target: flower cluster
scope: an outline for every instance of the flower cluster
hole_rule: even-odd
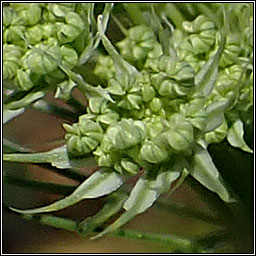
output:
[[[180,26],[174,27],[167,18],[168,14],[163,11],[157,16],[152,8],[147,13],[144,24],[133,25],[127,30],[118,22],[125,36],[114,46],[105,34],[108,19],[112,6],[107,4],[97,21],[93,19],[92,5],[80,3],[50,4],[23,4],[15,3],[4,9],[4,79],[13,81],[20,90],[27,90],[40,83],[72,88],[77,82],[87,97],[86,113],[80,116],[78,122],[73,124],[64,124],[66,146],[46,153],[53,154],[54,161],[50,161],[53,165],[61,168],[72,167],[72,161],[93,157],[100,169],[94,173],[86,180],[69,196],[48,206],[18,212],[31,214],[59,210],[87,198],[95,198],[109,194],[118,189],[127,179],[141,172],[142,174],[128,197],[121,205],[126,211],[113,223],[102,232],[100,236],[123,225],[135,216],[149,208],[161,194],[168,191],[173,181],[179,179],[180,184],[188,173],[210,190],[216,193],[224,202],[233,202],[234,198],[227,189],[207,149],[209,144],[218,143],[226,139],[233,146],[252,153],[243,138],[244,133],[242,117],[253,105],[253,42],[253,26],[248,5],[225,5],[213,4],[219,15],[215,22],[205,15],[199,15],[194,20],[181,22]],[[104,88],[89,85],[73,68],[86,61],[90,56],[95,63],[93,73]],[[94,43],[88,48],[87,39],[91,37],[90,30],[94,30]],[[241,14],[240,19],[235,19],[237,13]],[[42,161],[48,161],[48,154]],[[234,30],[234,22],[239,29]],[[102,46],[107,53],[103,55]],[[95,51],[95,56],[90,54]]]
[[[88,37],[90,30],[90,24],[87,22],[89,14],[90,4],[70,3],[39,3],[11,3],[8,7],[3,8],[3,78],[12,82],[12,86],[17,90],[28,90],[32,88],[43,84],[50,85],[55,85],[67,79],[67,75],[59,67],[60,62],[64,66],[71,69],[78,65],[78,58],[88,43]]]
[[[237,96],[241,94],[240,90],[251,87],[247,83],[253,73],[244,73],[247,68],[242,64],[246,61],[250,61],[249,56],[240,56],[241,50],[234,34],[227,35],[225,43],[213,22],[201,14],[193,22],[183,22],[183,30],[174,30],[169,55],[163,54],[163,50],[152,29],[143,25],[139,25],[129,29],[125,38],[116,44],[120,49],[120,58],[126,60],[141,71],[129,72],[129,68],[122,68],[115,57],[111,58],[111,50],[108,45],[104,44],[110,55],[105,56],[99,55],[94,73],[107,82],[106,89],[114,100],[114,103],[101,98],[95,97],[89,99],[88,112],[83,117],[101,129],[100,134],[102,140],[91,143],[92,138],[79,132],[83,126],[83,120],[73,126],[65,125],[68,146],[71,153],[79,152],[79,155],[93,153],[98,162],[99,166],[112,168],[116,171],[121,173],[127,171],[133,173],[152,164],[164,164],[169,161],[174,162],[177,155],[190,156],[195,152],[196,144],[206,145],[222,141],[227,135],[232,126],[233,120],[229,120],[228,112],[232,112]],[[244,61],[240,63],[235,63],[238,57]],[[87,144],[92,145],[89,152]],[[129,162],[129,168],[123,164]],[[72,129],[76,130],[75,135],[71,131]],[[83,128],[89,130],[89,125]],[[176,41],[177,36],[182,37]],[[81,134],[78,140],[77,134]]]

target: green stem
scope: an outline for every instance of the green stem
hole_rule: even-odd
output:
[[[3,154],[3,161],[15,162],[28,163],[50,163],[51,161],[51,157],[46,153],[36,153],[28,154],[30,153],[24,154],[19,154],[12,153],[14,154]]]
[[[137,231],[137,230],[122,229],[118,229],[114,231],[109,234],[118,237],[123,237],[128,239],[143,240],[149,241],[152,242],[156,242],[165,244],[169,246],[175,251],[181,252],[182,253],[201,252],[201,248],[197,245],[194,244],[191,240],[177,237],[177,236],[165,234],[155,234]]]
[[[182,28],[182,24],[184,20],[184,18],[180,11],[178,9],[175,5],[176,4],[171,3],[167,3],[166,6],[165,11],[168,16],[173,22],[175,24],[176,28],[180,29]]]
[[[127,36],[128,31],[119,20],[118,18],[117,18],[113,15],[111,16],[117,25],[120,30],[123,34],[123,35]]]
[[[133,4],[134,3],[123,3],[123,5],[126,11],[129,15],[132,21],[135,25],[138,25],[145,24],[145,20],[140,9],[139,8],[137,3]]]
[[[86,235],[91,232],[93,231],[107,221],[113,216],[118,213],[121,209],[128,196],[126,193],[115,192],[107,197],[107,201],[104,206],[98,213],[91,217],[87,218],[79,223],[79,231],[82,235]]]
[[[109,234],[116,237],[122,237],[127,239],[142,240],[161,243],[165,244],[171,247],[173,250],[178,251],[183,253],[200,252],[203,250],[192,241],[188,239],[184,238],[180,238],[176,236],[172,235],[155,234],[137,231],[137,230],[122,229],[118,229]],[[53,227],[62,229],[73,232],[78,232],[79,227],[79,223],[77,221],[51,215],[45,214],[40,214],[38,215],[23,215],[28,220],[34,220],[44,225],[47,225]]]

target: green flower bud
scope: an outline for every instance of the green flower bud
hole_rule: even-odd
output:
[[[154,115],[150,115],[150,117],[144,119],[143,121],[145,122],[147,129],[147,133],[150,139],[152,139],[156,137],[161,134],[164,128],[163,124],[162,123],[161,117],[159,116]]]
[[[87,115],[83,115],[85,116],[80,116],[79,121],[80,122],[72,125],[72,126],[65,124],[63,125],[65,129],[67,132],[65,136],[65,138],[67,141],[68,151],[73,154],[76,155],[83,155],[88,154],[98,146],[102,139],[103,135],[103,131],[100,125],[97,123],[89,119]]]
[[[114,78],[111,78],[108,82],[108,84],[107,91],[112,94],[115,95],[122,96],[120,95],[125,95],[125,91],[121,83]]]
[[[119,114],[113,111],[111,112],[109,112],[105,114],[102,114],[97,117],[97,121],[105,125],[109,125],[107,126],[114,124],[118,122],[119,118]]]
[[[94,71],[95,74],[102,79],[109,81],[109,80],[115,76],[115,70],[113,61],[111,57],[109,56],[99,55],[97,59],[96,65]]]
[[[156,113],[162,109],[162,103],[160,99],[158,98],[154,98],[150,103],[149,105],[151,110],[155,113]]]
[[[3,26],[7,26],[11,25],[12,22],[14,17],[13,18],[14,14],[15,16],[13,8],[9,7],[4,7],[3,10]]]
[[[155,91],[153,87],[149,85],[144,85],[142,88],[142,98],[144,102],[147,102],[153,99],[154,99],[155,95]]]
[[[150,77],[148,73],[149,72],[142,71],[137,77],[137,82],[136,80],[137,85],[141,88],[142,98],[144,102],[147,102],[151,100],[155,97],[155,91],[153,87],[151,85]]]
[[[78,14],[74,12],[68,12],[66,16],[65,14],[65,19],[66,23],[75,27],[80,31],[80,33],[82,32],[85,25],[82,19],[79,15],[80,14]]]
[[[77,13],[71,12],[65,16],[66,23],[68,24],[58,23],[57,22],[58,29],[57,36],[61,43],[69,43],[75,40],[81,33],[83,31],[84,23],[81,18]]]
[[[206,30],[214,29],[215,28],[214,23],[209,20],[208,18],[203,15],[199,15],[195,20],[191,22],[185,21],[182,25],[184,30],[190,33],[197,33]]]
[[[18,68],[19,70],[19,65],[17,63],[10,61],[4,61],[3,64],[3,79],[5,80],[9,80],[13,79],[16,75]]]
[[[75,38],[79,36],[81,32],[80,31],[77,27],[70,25],[64,24],[57,24],[60,26],[58,26],[59,28],[57,33],[58,39],[59,39],[61,43],[69,43],[75,40]]]
[[[194,134],[192,125],[187,121],[186,120],[183,115],[179,114],[175,113],[177,114],[173,114],[169,121],[169,127],[168,131],[164,132],[163,136],[167,141],[170,147],[178,151],[185,151],[189,149],[190,145],[194,140]]]
[[[102,107],[104,103],[105,105],[107,101],[103,98],[99,97],[91,97],[89,100],[89,107],[92,113],[94,113],[98,114],[102,112]]]
[[[147,27],[140,25],[141,26],[136,26],[129,29],[127,36],[125,39],[117,43],[117,45],[119,48],[122,56],[126,59],[130,61],[136,61],[145,59],[148,55],[151,50],[152,52],[152,56],[157,55],[159,55],[160,51],[160,47],[152,30],[148,27]]]
[[[168,158],[168,154],[165,148],[161,148],[155,143],[150,140],[146,140],[143,144],[140,151],[140,155],[139,155],[141,159],[146,161],[150,163],[158,163],[163,161],[167,159]]]
[[[192,100],[188,103],[180,105],[180,110],[181,112],[192,125],[196,128],[200,130],[203,130],[206,124],[206,119],[207,115],[204,107],[205,101],[205,100],[201,98],[197,98]]]
[[[124,170],[132,174],[136,174],[139,170],[139,166],[135,163],[131,161],[131,160],[127,158],[123,158],[122,160],[121,158],[121,165]]]
[[[43,9],[42,17],[44,21],[53,23],[57,21],[57,17],[51,12],[47,9]],[[48,6],[50,6],[49,4]]]
[[[223,141],[226,136],[228,132],[228,126],[226,120],[224,120],[224,122],[218,127],[213,131],[205,134],[205,141],[208,143],[206,144],[219,143],[222,141]]]
[[[135,109],[139,110],[140,109],[140,105],[142,101],[142,97],[138,95],[134,94],[128,94],[126,95],[125,95],[124,99],[118,102],[117,106],[124,109],[131,110]]]
[[[193,68],[189,63],[185,62],[180,62],[176,64],[175,69],[177,70],[175,74],[171,77],[179,81],[185,86],[193,86],[194,84],[194,82],[195,72]]]
[[[78,61],[78,57],[77,52],[73,49],[69,47],[62,45],[64,46],[61,46],[60,50],[62,57],[62,63],[66,68],[70,69],[70,70],[76,66]]]
[[[40,4],[36,3],[10,3],[10,6],[16,11],[18,15],[21,19],[23,21],[24,25],[28,25],[30,26],[34,25],[40,21],[41,17],[41,8]]]
[[[43,34],[44,33],[42,27],[38,24],[32,27],[27,28],[25,34],[26,38],[30,44],[34,45],[35,44],[36,44],[42,40]]]
[[[42,31],[42,37],[45,39],[47,39],[51,37],[55,37],[55,35],[57,32],[57,25],[54,23],[45,23],[41,25]]]
[[[55,60],[49,56],[41,52],[38,52],[34,50],[30,50],[26,55],[23,61],[25,67],[28,67],[33,72],[37,74],[43,75],[53,71],[56,69],[57,69],[57,64]]]
[[[4,44],[3,47],[3,79],[11,80],[12,79],[16,76],[17,71],[20,65],[19,66],[21,55],[22,54],[20,48],[14,45],[10,44]]]
[[[71,98],[70,97],[72,90],[76,85],[76,83],[70,79],[66,80],[65,80],[57,85],[57,89],[55,94],[55,98],[58,98],[62,100],[67,101]]]
[[[166,80],[162,82],[160,86],[159,91],[158,91],[161,96],[167,96],[171,98],[175,98],[180,96],[184,96],[186,95],[185,88],[179,85],[173,80]]]
[[[25,31],[25,27],[22,25],[14,25],[16,26],[11,26],[6,29],[5,30],[3,36],[3,41],[6,43],[15,43],[17,46],[17,42],[22,40],[23,42],[22,36],[24,35]]]
[[[16,85],[17,83],[19,87],[23,90],[27,90],[31,89],[34,85],[34,84],[31,78],[31,72],[28,70],[25,71],[20,69],[17,71],[17,75],[15,81],[16,79]]]
[[[240,41],[241,39],[234,35],[229,35],[228,34],[226,43],[225,48],[222,55],[220,59],[219,65],[222,67],[225,67],[230,65],[234,63],[238,57],[241,51],[241,45]]]
[[[74,11],[75,9],[76,3],[61,3],[55,4],[57,3],[51,3],[53,4],[48,4],[48,10],[54,14],[55,16],[60,17],[64,17],[65,19],[65,15],[67,15],[69,13]]]
[[[207,52],[211,49],[211,46],[207,44],[204,40],[201,39],[199,35],[194,35],[194,34],[189,36],[189,41],[191,44],[193,51],[195,51],[196,54],[199,54]]]
[[[131,119],[122,119],[121,121],[114,125],[109,127],[107,130],[107,135],[111,141],[112,144],[115,149],[127,149],[140,143],[145,137],[145,128],[146,130],[144,123],[140,121],[134,121]]]

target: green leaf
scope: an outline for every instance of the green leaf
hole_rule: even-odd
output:
[[[16,101],[12,101],[7,104],[6,103],[6,108],[11,109],[20,109],[30,105],[32,103],[42,98],[46,95],[46,93],[42,91],[36,91],[38,92],[33,92],[29,93],[21,99]]]
[[[86,219],[79,224],[79,232],[80,232],[84,235],[88,234],[107,221],[113,216],[119,212],[122,207],[124,202],[127,198],[129,196],[124,193],[116,192],[107,197],[108,201],[107,202],[101,210],[97,212],[94,216],[86,218]]]
[[[96,165],[95,160],[91,157],[80,159],[70,159],[68,154],[66,145],[62,146],[54,149],[47,152],[31,153],[24,154],[20,153],[14,154],[3,154],[3,160],[6,161],[16,162],[29,163],[51,163],[51,165],[61,169],[74,168],[88,167]]]
[[[230,196],[228,191],[224,184],[223,183],[219,173],[215,165],[212,160],[211,156],[209,155],[208,151],[200,147],[197,147],[193,158],[193,168],[188,168],[188,170],[193,177],[197,180],[204,186],[210,190],[218,194],[220,198],[224,201],[228,203],[235,202],[235,200]]]
[[[224,112],[226,108],[227,108],[229,103],[228,100],[224,100],[216,102],[215,102],[211,104],[206,108],[207,120],[206,126],[204,129],[205,132],[209,132],[214,130],[222,124],[225,118],[224,117]]]
[[[168,172],[163,172],[159,174],[155,180],[153,180],[143,177],[138,180],[129,197],[124,203],[123,208],[127,211],[123,215],[112,224],[100,233],[92,238],[93,239],[99,238],[107,233],[111,232],[125,224],[137,215],[143,212],[152,206],[152,205],[157,199],[161,194],[168,191],[172,182],[177,179],[180,174],[179,172],[174,172],[166,171]]]
[[[61,83],[57,85],[57,89],[55,94],[55,98],[58,98],[62,100],[66,101],[70,99],[73,88],[78,84],[74,83],[71,79],[67,80],[66,80]]]
[[[80,74],[76,74],[76,73],[62,66],[60,66],[61,68],[69,77],[71,79],[78,84],[79,89],[80,89],[85,92],[86,96],[90,98],[91,97],[95,97],[100,96],[114,103],[114,101],[105,89],[104,89],[100,86],[96,87],[92,86],[85,82],[83,78]]]
[[[3,107],[3,124],[5,124],[16,117],[24,113],[25,112],[25,108],[24,107],[19,109],[14,110],[10,110]]]
[[[119,174],[110,169],[106,168],[101,168],[93,174],[80,185],[78,187],[72,194],[66,197],[47,206],[34,209],[24,210],[20,210],[10,207],[11,210],[24,214],[32,214],[44,212],[48,212],[57,211],[65,208],[79,202],[84,199],[88,199],[97,198],[111,193],[119,188],[127,177]]]
[[[121,78],[120,79],[123,77],[123,73],[127,73],[130,75],[137,75],[138,73],[137,69],[133,66],[123,59],[111,43],[104,33],[104,26],[103,21],[104,23],[104,17],[103,15],[99,15],[98,18],[98,24],[97,22],[99,37],[101,39],[104,46],[107,51],[112,58],[114,62],[117,74],[117,78]]]
[[[210,94],[216,81],[218,74],[218,68],[219,60],[224,49],[226,39],[223,35],[218,49],[215,55],[212,56],[201,69],[197,74],[195,77],[195,84],[197,88],[197,90],[196,95],[201,96],[202,94],[205,98],[206,97]]]
[[[236,120],[232,125],[228,132],[227,137],[228,142],[234,147],[237,147],[247,152],[252,153],[253,153],[253,150],[249,148],[243,138],[244,132],[243,126],[243,122],[240,120]]]

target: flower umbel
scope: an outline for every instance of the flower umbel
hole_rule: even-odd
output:
[[[106,221],[123,207],[125,211],[118,219],[96,236],[99,237],[120,227],[153,205],[160,195],[169,191],[173,183],[181,181],[189,174],[209,190],[215,193],[226,203],[236,201],[220,175],[207,149],[208,145],[227,139],[231,146],[253,153],[243,138],[244,132],[242,117],[253,105],[252,19],[245,10],[250,5],[242,7],[235,4],[222,6],[213,4],[217,19],[213,21],[211,15],[201,14],[189,21],[180,21],[154,4],[141,5],[141,25],[131,20],[127,29],[122,26],[122,19],[117,22],[124,36],[116,42],[106,32],[110,15],[115,15],[113,4],[106,4],[102,13],[95,19],[95,3],[36,3],[30,4],[12,3],[3,10],[3,75],[7,89],[22,96],[7,98],[4,107],[11,116],[8,120],[16,116],[14,112],[30,106],[51,91],[55,91],[55,97],[69,103],[72,99],[72,91],[75,87],[88,99],[77,122],[63,125],[65,132],[65,145],[57,150],[41,153],[31,153],[29,162],[49,163],[60,168],[72,168],[79,162],[91,158],[96,162],[98,170],[78,186],[72,194],[50,205],[30,210],[22,210],[12,209],[23,214],[34,214],[60,210],[87,198],[96,198],[110,194],[118,189],[130,178],[136,175],[139,177],[135,185],[116,211],[109,215]],[[22,154],[4,154],[4,161],[22,161],[27,157]],[[242,12],[241,20],[236,20],[239,29],[235,32],[232,23],[238,9]],[[92,67],[87,72],[86,67],[92,63]],[[154,27],[149,20],[156,21]],[[168,38],[168,43],[164,42],[162,38]],[[94,229],[104,223],[98,223]]]

